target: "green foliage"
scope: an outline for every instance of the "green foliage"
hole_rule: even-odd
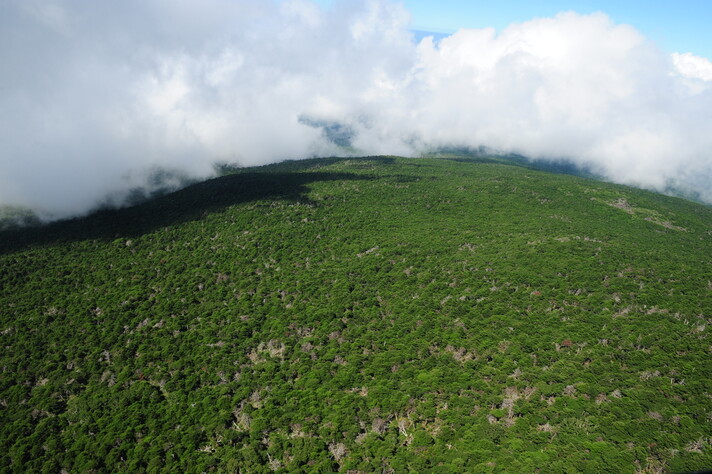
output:
[[[221,167],[222,176],[124,210],[103,210],[87,218],[0,232],[0,332],[2,339],[0,390],[0,471],[256,472],[285,471],[585,472],[694,471],[712,466],[710,322],[712,307],[712,210],[687,201],[571,176],[549,174],[495,159],[413,159],[374,157],[359,159],[317,159],[243,170]]]

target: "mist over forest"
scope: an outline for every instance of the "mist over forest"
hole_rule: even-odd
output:
[[[615,182],[686,195],[712,203],[712,62],[685,52],[668,54],[630,25],[616,24],[603,13],[584,15],[571,12],[512,25],[505,29],[463,29],[445,38],[413,33],[409,12],[399,3],[382,0],[362,2],[340,1],[327,9],[307,0],[271,2],[248,0],[129,1],[120,3],[39,0],[9,1],[0,4],[0,205],[32,208],[42,219],[80,215],[107,203],[118,204],[167,185],[155,175],[181,177],[169,180],[172,186],[214,175],[216,162],[248,166],[309,157],[384,154],[418,156],[449,146],[523,155],[533,159],[562,160]]]

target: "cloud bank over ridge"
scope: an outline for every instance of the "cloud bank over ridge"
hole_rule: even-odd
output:
[[[605,14],[581,15],[570,12],[513,25],[504,30],[462,30],[437,42],[430,37],[415,43],[408,13],[400,4],[380,0],[339,2],[325,10],[306,0],[267,2],[260,0],[129,0],[118,4],[75,0],[9,0],[0,7],[0,204],[29,206],[47,215],[62,217],[86,212],[108,196],[120,196],[135,186],[145,186],[152,170],[163,168],[198,177],[210,176],[214,161],[253,165],[288,159],[345,153],[314,123],[332,123],[350,131],[351,147],[359,154],[416,154],[442,146],[487,147],[537,158],[566,159],[587,167],[614,181],[661,190],[671,186],[695,193],[712,203],[712,61],[687,54],[667,55],[630,26],[614,24]]]

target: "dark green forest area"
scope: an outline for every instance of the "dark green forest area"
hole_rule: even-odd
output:
[[[712,466],[712,209],[692,202],[573,176],[546,173],[495,158],[457,159],[376,157],[353,159],[314,159],[235,171],[127,209],[101,211],[86,218],[0,232],[0,471],[5,472],[423,472],[690,472]]]

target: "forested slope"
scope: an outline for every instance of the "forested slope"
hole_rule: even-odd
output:
[[[0,233],[0,470],[5,471],[259,472],[272,470],[360,472],[418,470],[645,472],[698,470],[712,467],[712,209],[688,201],[570,176],[549,174],[492,159],[463,160],[381,158],[308,160],[245,170],[200,183],[142,205],[42,227]]]

